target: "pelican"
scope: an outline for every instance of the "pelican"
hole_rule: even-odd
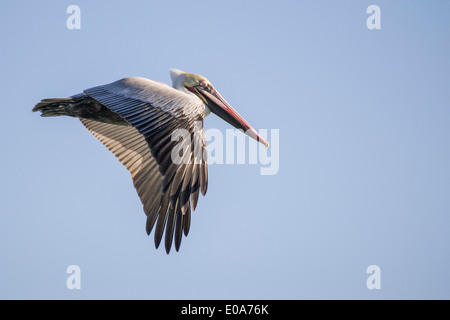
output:
[[[191,211],[195,211],[200,191],[204,197],[207,191],[208,177],[206,158],[206,143],[202,120],[212,112],[236,128],[244,131],[247,135],[268,147],[268,142],[259,135],[256,130],[233,109],[205,77],[170,68],[170,73],[173,87],[157,81],[139,77],[127,77],[112,83],[91,88],[68,98],[42,99],[31,111],[40,111],[42,117],[67,116],[79,118],[84,126],[103,144],[108,148],[129,171],[146,215],[146,231],[149,236],[156,223],[154,235],[155,248],[158,248],[165,232],[165,248],[168,255],[174,239],[176,251],[180,248],[183,232],[186,237],[190,229]],[[192,146],[182,157],[188,160],[178,164],[171,160],[172,149],[180,142],[171,137],[175,129],[185,129],[191,134]]]

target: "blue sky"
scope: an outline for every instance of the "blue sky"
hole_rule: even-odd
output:
[[[0,12],[1,45],[0,56],[2,110],[0,173],[0,299],[429,299],[449,299],[448,274],[450,267],[450,152],[449,107],[450,5],[448,1],[246,1],[163,1],[17,1],[4,3]],[[260,176],[260,165],[214,165],[209,168],[209,188],[193,215],[189,237],[183,239],[180,252],[167,255],[163,249],[155,250],[152,237],[145,234],[145,216],[127,170],[74,118],[41,118],[30,110],[41,98],[70,96],[88,88],[131,76],[141,76],[170,83],[169,67],[205,75],[223,95],[256,129],[280,129],[280,163],[278,175]],[[81,8],[81,30],[70,30],[66,28],[67,7],[73,3]],[[77,264],[81,270],[81,290],[66,289],[66,267]],[[381,30],[368,30],[366,7],[374,4],[381,8]],[[377,264],[381,270],[381,290],[368,290],[366,268]],[[213,114],[205,120],[205,127],[225,130],[231,127]]]

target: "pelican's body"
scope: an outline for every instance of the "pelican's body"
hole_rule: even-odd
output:
[[[199,193],[206,194],[208,181],[205,155],[206,145],[203,127],[203,120],[211,111],[237,128],[244,130],[250,136],[267,145],[266,141],[228,104],[204,77],[171,69],[172,87],[160,82],[138,77],[125,78],[109,84],[88,89],[69,98],[53,99],[44,99],[34,107],[33,111],[41,111],[43,116],[54,116],[65,115],[79,118],[85,127],[107,147],[129,171],[147,217],[146,230],[149,235],[156,222],[155,237],[155,244],[158,248],[165,229],[165,247],[168,254],[174,238],[177,252],[181,243],[182,233],[188,235],[192,210],[196,208]],[[175,129],[185,129],[191,134],[192,147],[183,157],[184,161],[179,165],[172,160],[172,151],[178,142],[171,137]]]

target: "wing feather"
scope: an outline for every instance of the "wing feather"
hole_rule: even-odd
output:
[[[95,100],[124,119],[130,126],[124,126],[81,119],[83,123],[119,160],[129,170],[147,216],[146,230],[149,235],[155,226],[155,246],[158,248],[165,232],[165,248],[168,254],[174,239],[177,252],[181,243],[182,233],[186,236],[189,232],[191,219],[191,206],[194,211],[198,202],[199,190],[204,195],[207,189],[207,165],[203,156],[206,146],[203,128],[204,106],[200,99],[174,89],[164,84],[143,78],[125,78],[114,83],[85,90],[85,95]],[[180,128],[188,130],[191,134],[192,144],[191,151],[183,154],[182,164],[176,164],[172,161],[171,152],[180,141],[172,141],[171,135],[174,130]],[[202,124],[197,126],[196,121]]]

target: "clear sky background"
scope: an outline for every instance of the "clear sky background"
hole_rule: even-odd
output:
[[[0,13],[0,92],[1,96],[0,219],[0,299],[260,299],[450,299],[449,275],[450,261],[450,1],[84,1],[10,1],[2,3]],[[128,172],[103,145],[88,132],[76,118],[42,118],[30,109],[42,98],[70,96],[88,88],[131,76],[141,76],[170,83],[169,67],[207,76],[224,97],[257,129],[280,129],[280,165],[278,175],[261,176],[260,165],[210,165],[208,194],[199,200],[188,237],[183,239],[180,252],[167,255],[163,248],[155,250],[152,237],[145,234],[145,216]],[[66,289],[66,267],[77,264],[81,269],[81,290]],[[66,29],[67,7],[73,3],[81,7],[81,30]],[[366,8],[373,3],[381,7],[381,30],[368,30]],[[368,290],[366,267],[377,264],[381,270],[381,290]],[[212,114],[205,120],[205,127],[226,130],[230,126]]]

